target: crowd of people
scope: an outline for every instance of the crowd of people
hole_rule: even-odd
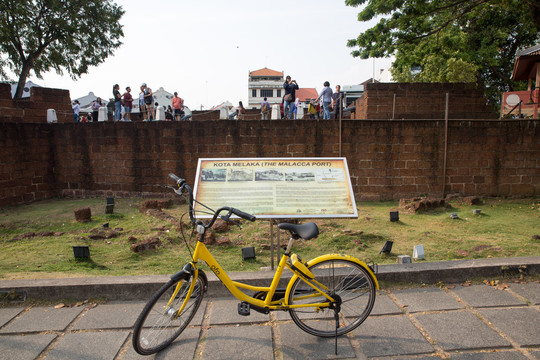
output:
[[[122,95],[119,84],[115,84],[112,89],[113,117],[113,121],[124,121],[128,122],[132,121],[131,116],[133,109],[133,104],[136,100],[131,93],[131,89],[128,85]],[[151,89],[144,82],[140,87],[140,91],[138,99],[138,107],[143,121],[151,121],[156,119],[156,109],[159,105],[155,100]],[[81,110],[79,101],[75,100],[72,104],[73,114],[75,122],[97,122],[99,118],[99,109],[105,105],[99,96],[92,103],[90,107],[91,111],[87,114],[81,116]],[[184,104],[183,99],[179,97],[176,91],[172,100],[172,108],[170,104],[165,110],[165,116],[166,120],[180,120],[184,119]]]
[[[329,81],[325,81],[317,99],[312,99],[308,105],[309,119],[330,119],[332,110],[334,114],[334,119],[338,119],[344,108],[344,98],[339,84],[335,88],[335,92],[331,89]],[[288,75],[283,85],[284,93],[281,103],[281,119],[292,120],[297,118],[298,107],[300,106],[300,99],[296,97],[296,92],[299,88],[299,84]],[[125,92],[121,94],[119,84],[115,84],[112,91],[114,107],[113,116],[114,121],[132,121],[131,117],[134,99],[129,86],[125,87]],[[156,108],[160,105],[155,101],[153,92],[145,83],[141,83],[138,101],[139,110],[143,121],[151,121],[156,119]],[[75,122],[97,122],[99,117],[99,109],[105,105],[99,97],[91,103],[91,112],[84,116],[80,116],[80,103],[76,99],[72,105]],[[175,91],[171,103],[165,110],[165,120],[174,120],[179,121],[185,119],[184,100]],[[271,106],[266,96],[260,106],[262,120],[269,120],[271,115]],[[240,100],[236,113],[237,119],[242,121],[246,116],[246,110]]]
[[[334,113],[334,119],[338,119],[343,111],[345,100],[339,84],[335,88],[335,92],[333,92],[328,81],[324,81],[323,90],[318,94],[318,98],[311,100],[308,106],[308,112],[311,119],[318,119],[322,116],[323,119],[330,119],[331,109]],[[300,105],[300,99],[296,97],[296,92],[299,88],[297,82],[288,75],[283,86],[285,93],[282,99],[281,106],[281,119],[296,119],[298,108]],[[262,120],[268,120],[272,108],[265,97],[260,107]]]

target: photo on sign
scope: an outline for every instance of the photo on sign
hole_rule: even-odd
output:
[[[282,170],[270,169],[256,169],[255,172],[255,181],[283,181],[284,179],[283,171]]]
[[[228,181],[253,181],[253,170],[251,169],[230,169],[228,173]]]
[[[343,181],[345,180],[344,173],[342,169],[330,168],[328,169],[320,169],[316,170],[317,181],[320,182],[324,182]]]
[[[225,182],[226,180],[226,169],[204,169],[202,170],[201,179],[203,181],[212,181]]]
[[[285,175],[286,181],[296,181],[300,182],[305,181],[315,181],[315,175],[313,171],[305,170],[300,170],[294,169],[296,170],[286,170]]]

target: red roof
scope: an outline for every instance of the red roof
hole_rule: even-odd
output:
[[[253,71],[248,74],[251,76],[277,76],[282,77],[284,76],[283,72],[279,72],[274,70],[269,69],[265,67],[265,68]]]
[[[318,98],[318,94],[316,89],[314,88],[301,88],[297,90],[296,90],[295,94],[297,98],[299,98],[301,102],[305,102],[308,99],[316,99]]]
[[[537,73],[537,67],[540,60],[540,44],[533,47],[517,52],[513,72],[511,78],[513,80],[523,80],[534,79],[534,75],[532,75]]]

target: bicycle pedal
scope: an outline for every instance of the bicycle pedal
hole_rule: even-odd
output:
[[[250,304],[245,301],[238,304],[238,311],[239,315],[244,316],[249,316],[250,314]]]

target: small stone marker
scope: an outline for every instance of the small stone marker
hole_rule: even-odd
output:
[[[482,210],[480,209],[473,209],[473,214],[476,215],[480,215]]]
[[[76,221],[81,222],[87,222],[91,221],[91,211],[90,207],[85,207],[83,208],[75,209],[74,212]]]
[[[424,250],[423,245],[418,245],[414,247],[413,252],[413,259],[418,260],[423,260],[424,258]]]
[[[397,263],[399,264],[403,264],[412,263],[411,257],[408,255],[399,255],[397,258]]]
[[[458,219],[458,213],[451,213],[450,216],[450,218],[454,219]]]

